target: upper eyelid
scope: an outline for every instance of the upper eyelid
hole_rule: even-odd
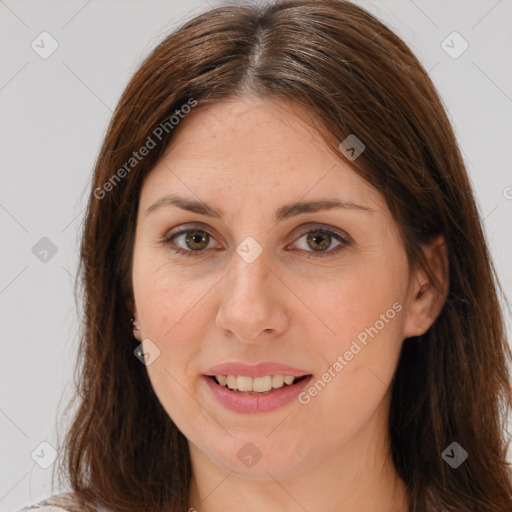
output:
[[[297,236],[301,237],[310,231],[315,231],[315,230],[331,232],[341,237],[348,244],[352,244],[353,242],[352,238],[345,231],[338,228],[332,227],[322,223],[309,222],[295,228],[294,232],[298,231]],[[216,240],[218,238],[212,234],[209,227],[205,227],[200,223],[192,223],[190,224],[184,224],[170,230],[165,234],[162,240],[165,241],[169,241],[173,238],[183,234],[189,231],[197,230],[206,232]]]

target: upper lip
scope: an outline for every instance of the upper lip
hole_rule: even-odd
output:
[[[248,376],[253,377],[261,377],[271,375],[278,375],[300,377],[311,374],[308,371],[292,367],[284,364],[273,362],[263,362],[256,365],[249,365],[239,362],[232,362],[228,363],[223,363],[212,367],[208,369],[205,375],[209,376],[222,375]]]

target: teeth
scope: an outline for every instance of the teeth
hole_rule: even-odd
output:
[[[222,375],[215,376],[218,383],[222,386],[227,386],[229,389],[234,390],[248,392],[259,392],[264,393],[269,391],[273,388],[277,389],[283,387],[284,384],[291,385],[296,379],[296,377],[292,376],[275,375],[271,376],[257,377],[253,378],[249,376],[238,376],[230,375],[226,376]]]
[[[279,388],[283,386],[284,382],[284,377],[281,375],[274,375],[276,376],[272,376],[272,387],[275,388]]]
[[[236,389],[236,376],[229,375],[231,376],[227,376],[227,385],[229,389]]]
[[[264,392],[268,391],[273,388],[272,387],[272,376],[266,376],[262,377],[257,377],[253,379],[252,386],[252,391],[259,392]],[[238,377],[239,380],[242,377]],[[246,378],[248,377],[243,377]]]
[[[252,391],[253,381],[254,380],[250,377],[242,376],[237,376],[236,379],[236,388],[240,391]]]

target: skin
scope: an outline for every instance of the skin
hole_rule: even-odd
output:
[[[445,297],[434,290],[422,270],[409,277],[409,267],[398,229],[382,195],[352,170],[344,160],[332,154],[319,134],[301,120],[312,116],[288,100],[270,101],[245,96],[190,113],[179,125],[169,149],[145,180],[140,196],[133,261],[134,312],[140,341],[150,339],[160,350],[160,355],[146,368],[154,390],[163,407],[188,440],[193,470],[189,504],[201,512],[236,511],[406,511],[405,488],[388,455],[387,421],[390,399],[389,389],[404,338],[423,334],[438,316]],[[258,362],[276,361],[307,370],[318,379],[349,349],[353,340],[397,302],[403,307],[308,404],[293,402],[276,411],[247,415],[227,410],[215,399],[200,377],[210,366],[229,361]],[[272,216],[279,207],[295,201],[337,197],[373,210],[335,209],[306,213],[275,223]],[[221,219],[184,211],[170,204],[146,214],[147,208],[168,192],[207,202],[225,213]],[[207,231],[205,244],[187,245],[186,234],[173,239],[176,245],[191,252],[199,246],[202,254],[194,258],[176,254],[161,240],[176,226]],[[302,235],[301,227],[314,230],[323,227],[349,238],[353,243],[334,253],[340,242],[326,236],[325,257],[314,257],[319,247]],[[445,284],[448,278],[446,246],[440,236],[424,250],[437,277]],[[263,252],[250,264],[236,253],[236,248],[248,235],[257,240]],[[249,469],[236,455],[249,442],[258,448],[262,458]]]

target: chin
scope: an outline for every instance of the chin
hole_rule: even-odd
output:
[[[314,454],[304,451],[304,444],[301,449],[297,450],[289,435],[283,437],[275,433],[272,441],[267,433],[255,435],[237,433],[231,438],[228,434],[222,442],[214,441],[208,444],[209,455],[213,462],[225,471],[241,477],[259,480],[285,479],[304,472],[307,466],[313,466],[313,461],[308,459]],[[210,447],[214,447],[213,451]]]

